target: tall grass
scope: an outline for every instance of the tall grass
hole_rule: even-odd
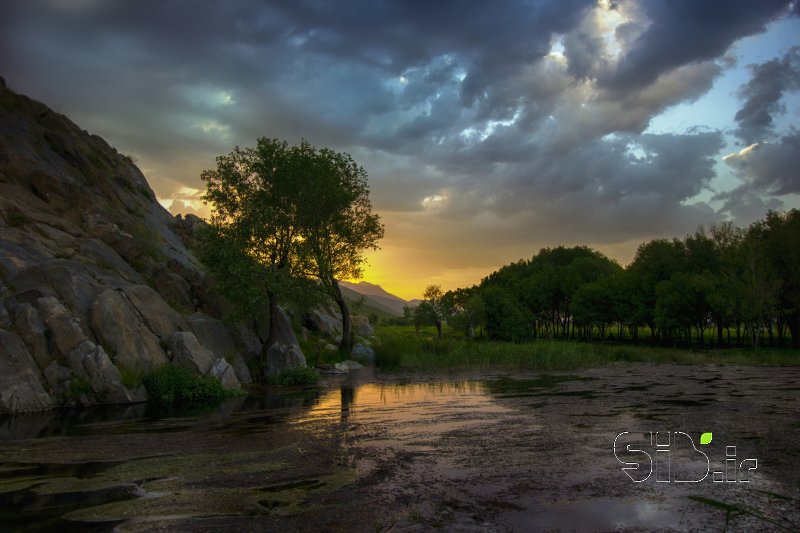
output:
[[[800,354],[787,350],[764,350],[753,352],[746,349],[737,349],[701,352],[683,349],[629,345],[597,344],[562,340],[548,341],[542,340],[521,344],[486,341],[472,341],[460,336],[446,335],[441,339],[436,338],[435,333],[424,328],[417,335],[412,328],[392,326],[379,327],[378,335],[380,342],[376,346],[376,363],[384,369],[460,369],[465,368],[496,369],[569,370],[629,362],[696,364],[718,364],[792,366],[800,365]]]
[[[238,392],[224,389],[219,380],[211,376],[203,376],[195,374],[185,368],[171,364],[167,364],[144,376],[142,380],[148,393],[149,402],[165,405],[187,405],[211,403],[219,402],[228,397],[237,396]]]

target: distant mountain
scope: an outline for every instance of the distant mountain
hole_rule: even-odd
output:
[[[365,297],[367,304],[396,316],[402,316],[404,306],[412,306],[419,302],[418,300],[407,301],[388,292],[378,285],[362,281],[357,283],[345,282],[340,283],[341,287]]]
[[[339,284],[366,296],[378,296],[398,301],[405,303],[405,300],[388,292],[378,285],[363,281],[357,283],[347,282],[346,281]]]

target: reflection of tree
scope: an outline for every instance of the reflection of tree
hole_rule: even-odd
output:
[[[350,413],[350,405],[354,402],[355,398],[355,391],[354,387],[350,386],[342,386],[340,390],[341,398],[341,422],[346,422],[349,417]]]

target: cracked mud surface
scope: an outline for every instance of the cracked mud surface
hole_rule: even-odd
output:
[[[302,391],[264,389],[215,409],[174,416],[155,415],[142,406],[76,414],[53,413],[0,420],[0,524],[17,531],[160,531],[280,530],[385,531],[723,531],[800,530],[800,368],[783,368],[634,364],[574,372],[477,374],[374,374],[370,371],[324,380],[319,388]],[[614,437],[627,430],[624,442],[649,451],[649,432],[684,432],[710,460],[701,463],[685,437],[672,434],[671,479],[688,479],[711,466],[707,477],[699,483],[656,482],[665,462],[643,483],[632,483],[613,454]],[[725,471],[727,446],[736,446],[736,462],[755,457],[759,466],[749,474],[749,482],[712,482],[712,471]],[[713,432],[711,444],[699,445],[702,432]]]

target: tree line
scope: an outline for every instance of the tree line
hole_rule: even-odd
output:
[[[655,239],[639,246],[632,262],[625,268],[603,254],[586,246],[545,248],[531,258],[501,267],[473,287],[444,292],[436,285],[427,288],[423,302],[415,308],[406,310],[406,319],[416,325],[435,324],[441,337],[442,321],[470,337],[486,335],[489,339],[519,342],[540,339],[624,340],[687,345],[749,345],[756,348],[761,344],[800,346],[800,211],[794,209],[787,212],[771,212],[745,229],[728,222],[702,228],[682,239]]]

